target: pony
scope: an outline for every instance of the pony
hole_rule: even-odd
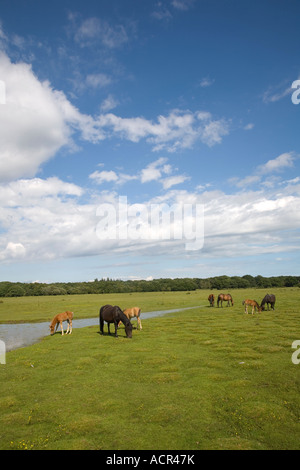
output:
[[[256,310],[259,312],[261,312],[261,308],[257,302],[258,301],[247,299],[243,301],[242,304],[245,305],[245,313],[248,314],[248,306],[251,306],[252,308],[252,316]]]
[[[52,336],[57,329],[59,324],[60,324],[61,330],[61,334],[64,335],[63,327],[62,323],[64,322],[62,321],[67,321],[68,323],[66,334],[71,334],[72,332],[72,328],[73,312],[67,311],[64,312],[56,315],[52,320],[49,326],[50,330],[50,336],[51,334]],[[55,327],[55,331],[54,330]]]
[[[275,310],[275,302],[276,300],[275,295],[271,294],[272,295],[267,294],[263,299],[261,303],[261,308],[264,312],[265,308],[265,305],[266,303],[269,311],[269,304],[271,305],[271,309]]]
[[[132,308],[128,308],[124,310],[123,311],[123,312],[129,320],[135,317],[137,318],[137,321],[138,327],[141,331],[142,327],[140,316],[141,310],[139,307],[134,307]],[[121,322],[120,320],[118,327],[119,325],[120,327]]]
[[[115,327],[115,337],[118,337],[117,332],[118,325],[120,321],[124,323],[126,335],[128,338],[132,338],[132,325],[130,321],[127,317],[118,306],[105,305],[100,308],[99,314],[100,332],[103,335],[104,320],[108,323],[108,333],[110,336],[110,323],[114,323]]]
[[[208,298],[208,300],[210,304],[211,307],[215,306],[214,305],[215,298],[213,294],[210,294]]]
[[[219,294],[218,297],[217,304],[219,308],[219,302],[221,302],[221,306],[222,308],[222,303],[223,301],[227,301],[227,306],[230,306],[230,301],[232,306],[234,305],[233,302],[232,296],[229,294]]]

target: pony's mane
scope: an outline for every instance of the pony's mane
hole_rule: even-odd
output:
[[[122,311],[119,307],[117,307],[119,315],[120,315],[120,319],[123,323],[124,325],[130,323],[130,321],[127,317]]]

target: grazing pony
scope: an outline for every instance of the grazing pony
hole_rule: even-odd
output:
[[[231,295],[229,294],[219,294],[218,297],[217,304],[219,308],[219,302],[221,302],[221,306],[222,308],[222,303],[223,301],[227,301],[227,306],[230,306],[230,301],[232,306],[233,306],[233,300]]]
[[[271,305],[271,309],[275,310],[275,302],[276,300],[275,295],[271,294],[272,295],[267,294],[264,298],[261,303],[261,308],[264,312],[265,308],[265,305],[266,303],[269,311],[269,304]]]
[[[252,316],[256,310],[259,312],[261,312],[261,308],[258,303],[254,300],[247,299],[243,301],[242,304],[245,305],[245,313],[248,314],[248,306],[251,306],[252,308]]]
[[[64,312],[56,315],[52,320],[49,327],[50,329],[50,335],[54,335],[54,327],[56,332],[57,329],[59,324],[60,324],[62,335],[64,335],[63,327],[62,323],[67,320],[68,324],[66,334],[71,334],[72,332],[72,328],[73,312],[67,311]]]
[[[210,294],[208,298],[208,300],[210,304],[211,308],[212,306],[213,308],[214,304],[215,299],[214,294]]]
[[[129,320],[135,317],[137,318],[137,322],[139,330],[140,329],[142,329],[142,326],[140,317],[141,309],[138,307],[135,307],[131,308],[124,309],[123,312]],[[120,327],[121,322],[120,320],[118,327],[119,325]]]
[[[130,321],[127,317],[118,306],[106,305],[100,308],[99,316],[100,328],[100,333],[103,335],[104,320],[108,323],[108,334],[110,334],[110,323],[114,323],[115,327],[115,337],[118,337],[117,332],[118,325],[121,320],[125,327],[125,331],[128,338],[132,338],[132,325]]]

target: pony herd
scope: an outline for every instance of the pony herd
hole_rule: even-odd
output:
[[[117,330],[121,323],[123,323],[125,327],[126,336],[131,339],[133,326],[130,320],[135,317],[137,318],[138,329],[142,329],[141,318],[140,320],[141,309],[138,307],[128,308],[122,311],[119,306],[105,305],[100,308],[99,316],[100,332],[103,335],[104,322],[107,322],[108,326],[108,334],[110,334],[110,324],[114,323],[115,331],[115,337],[118,337]],[[66,333],[72,334],[72,322],[74,315],[72,311],[66,311],[56,315],[52,320],[50,324],[50,334],[53,335],[60,324],[61,330],[61,334],[64,335],[63,322],[67,321],[68,325]],[[269,304],[274,311],[275,307],[275,296],[267,294],[263,299],[260,306],[256,300],[246,299],[241,303],[245,306],[245,313],[248,314],[248,307],[252,307],[252,316],[256,310],[259,312],[265,310],[266,303],[269,311]],[[234,305],[232,296],[229,294],[221,294],[218,295],[217,302],[217,306],[223,307],[223,301],[227,302],[227,306]],[[214,307],[215,298],[214,294],[210,294],[208,298],[211,307]]]
[[[122,311],[119,306],[105,305],[100,308],[99,317],[100,329],[100,333],[103,334],[104,322],[107,322],[108,326],[108,334],[110,334],[110,324],[113,323],[115,327],[115,337],[118,337],[117,332],[118,327],[122,323],[124,324],[125,328],[126,335],[128,338],[132,338],[132,331],[133,327],[130,319],[136,317],[139,329],[142,329],[142,326],[140,318],[141,309],[138,307],[128,308]],[[74,315],[72,311],[66,311],[56,315],[52,320],[49,327],[50,329],[50,335],[54,334],[60,324],[61,330],[61,334],[64,335],[63,324],[64,321],[67,321],[68,325],[67,329],[66,334],[72,334],[72,322]]]
[[[255,311],[261,312],[261,311],[265,310],[265,305],[267,304],[268,311],[271,305],[271,309],[275,310],[275,303],[276,299],[274,294],[267,294],[263,299],[260,306],[256,300],[246,299],[241,304],[245,306],[245,313],[248,314],[248,307],[252,307],[252,316]],[[227,306],[233,306],[233,300],[231,294],[219,294],[217,301],[218,308],[220,303],[222,308],[223,301],[227,301]],[[214,305],[215,299],[214,294],[210,294],[208,298],[211,307],[215,306]]]

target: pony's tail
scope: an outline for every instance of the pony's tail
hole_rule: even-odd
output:
[[[243,300],[242,303],[243,306],[245,304],[245,300]]]

